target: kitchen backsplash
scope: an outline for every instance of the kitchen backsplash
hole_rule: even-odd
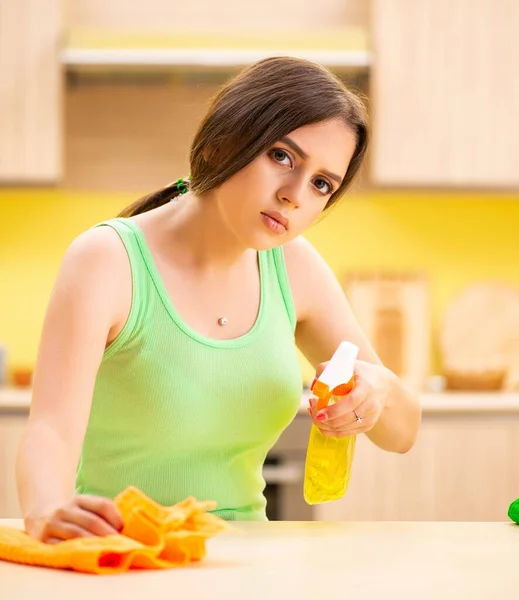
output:
[[[503,281],[519,286],[519,239],[516,232],[519,219],[519,196],[392,191],[349,195],[306,234],[328,262],[344,285],[348,273],[362,271],[423,273],[429,278],[431,345],[431,373],[437,371],[438,361],[435,335],[446,304],[467,285],[477,281]],[[135,199],[140,194],[108,194],[46,189],[0,189],[0,345],[7,349],[6,361],[9,367],[34,364],[45,309],[64,251],[75,236],[97,222],[115,216],[120,209]],[[301,356],[301,364],[305,380],[312,380],[313,370]]]

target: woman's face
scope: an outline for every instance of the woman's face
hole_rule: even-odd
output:
[[[318,218],[345,175],[355,149],[356,141],[353,131],[341,121],[334,120],[305,126],[293,131],[220,186],[214,193],[220,214],[233,234],[247,247],[262,250],[285,244],[302,233]]]

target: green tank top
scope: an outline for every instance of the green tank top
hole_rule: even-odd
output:
[[[258,252],[261,297],[257,320],[247,334],[230,340],[211,339],[195,332],[178,314],[165,288],[141,229],[130,219],[118,218],[96,225],[112,227],[119,234],[128,254],[132,277],[132,302],[127,322],[118,336],[105,351],[96,379],[91,409],[76,478],[76,492],[112,498],[129,485],[134,485],[162,505],[171,505],[189,496],[218,503],[214,513],[227,520],[266,520],[265,482],[262,475],[262,467],[267,453],[297,413],[302,391],[302,377],[295,344],[295,313],[281,247]]]

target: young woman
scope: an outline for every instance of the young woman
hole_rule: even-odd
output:
[[[300,59],[272,58],[254,64],[221,89],[199,127],[190,151],[190,175],[129,206],[120,216],[89,229],[74,240],[66,252],[49,302],[36,366],[30,419],[20,446],[17,464],[18,492],[28,533],[48,543],[79,536],[111,534],[123,525],[112,498],[128,485],[134,485],[160,503],[168,506],[188,496],[218,501],[215,513],[228,520],[266,520],[262,464],[267,453],[296,414],[301,398],[301,378],[296,345],[319,372],[342,340],[349,340],[361,347],[356,367],[357,386],[347,400],[318,413],[312,403],[311,418],[327,436],[364,434],[385,451],[406,452],[413,445],[420,422],[420,404],[393,373],[383,366],[356,321],[340,286],[325,262],[301,234],[345,193],[360,167],[367,149],[367,116],[362,102],[325,68]]]

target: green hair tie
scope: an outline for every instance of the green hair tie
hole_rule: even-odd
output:
[[[513,502],[512,503],[509,508],[508,514],[509,518],[519,524],[519,498]]]
[[[180,194],[185,194],[188,190],[188,186],[184,179],[183,178],[179,178],[176,182],[176,187]]]

